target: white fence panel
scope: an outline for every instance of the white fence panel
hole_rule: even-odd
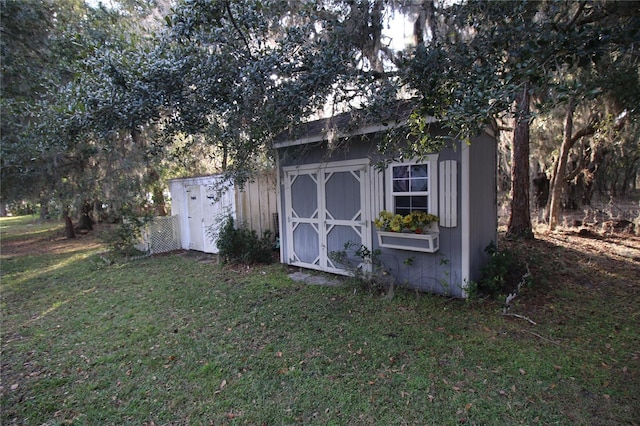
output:
[[[178,216],[172,216],[156,217],[145,226],[142,232],[142,242],[136,247],[151,254],[157,254],[181,249],[180,238],[180,232]]]
[[[278,230],[276,221],[274,219],[277,212],[276,187],[276,175],[275,171],[268,171],[258,175],[255,180],[246,183],[243,189],[236,191],[237,220],[245,225],[250,229],[255,230],[258,236],[262,236],[265,231],[269,230],[274,237]]]

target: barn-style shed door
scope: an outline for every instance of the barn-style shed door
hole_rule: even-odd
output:
[[[339,162],[320,165],[319,164],[285,168],[286,248],[285,256],[289,264],[336,273],[347,273],[342,266],[332,261],[329,256],[331,252],[344,250],[344,245],[348,242],[371,247],[371,232],[369,228],[371,220],[369,197],[369,165],[362,162]]]

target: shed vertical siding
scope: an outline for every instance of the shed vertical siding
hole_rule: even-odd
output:
[[[489,135],[484,134],[474,140],[470,147],[469,182],[470,226],[469,250],[470,260],[469,266],[470,280],[476,281],[481,278],[481,269],[488,257],[484,251],[491,241],[497,243],[497,227],[498,223],[497,210],[497,176],[496,172],[497,162],[497,144]]]
[[[399,284],[408,287],[431,293],[445,294],[457,297],[463,297],[462,254],[462,229],[458,220],[450,221],[448,226],[439,226],[439,237],[440,249],[435,253],[422,253],[405,250],[383,248],[380,258]],[[450,188],[452,198],[448,202],[460,206],[462,201],[461,186],[461,179],[462,167],[458,167],[461,161],[461,155],[462,143],[457,143],[439,152],[437,169],[433,172],[439,174],[443,163],[447,165],[448,171],[452,171],[451,162],[455,162],[455,177],[449,177],[449,184],[456,186]],[[441,215],[444,210],[439,201],[434,213]],[[379,248],[375,237],[374,248]],[[438,192],[442,188],[439,181]]]

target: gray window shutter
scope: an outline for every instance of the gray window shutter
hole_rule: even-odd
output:
[[[454,160],[446,160],[439,163],[439,225],[443,227],[457,227],[457,162]]]

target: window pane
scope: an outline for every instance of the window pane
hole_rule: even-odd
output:
[[[409,166],[392,166],[393,186],[393,192],[408,192],[410,189],[409,184]]]
[[[419,178],[417,179],[412,179],[411,182],[411,189],[409,189],[413,192],[420,191],[428,191],[427,182],[429,181],[425,178]]]
[[[412,196],[411,199],[411,207],[415,210],[426,210],[428,206],[428,197],[426,196]]]
[[[399,197],[395,197],[395,205],[396,209],[399,208],[410,208],[411,206],[411,198],[413,197],[407,196],[397,196]]]
[[[408,192],[409,190],[409,180],[407,179],[397,179],[399,180],[394,179],[393,184],[393,192]]]
[[[393,177],[394,179],[401,178],[408,178],[409,176],[409,170],[408,166],[395,166],[391,169],[393,169]]]
[[[428,175],[428,171],[427,164],[420,164],[416,165],[412,165],[411,168],[411,177],[417,178],[420,177],[427,177]]]

